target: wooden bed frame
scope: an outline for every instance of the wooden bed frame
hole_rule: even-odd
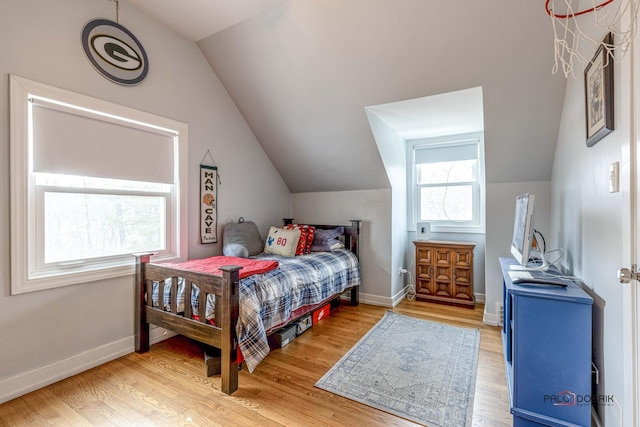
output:
[[[136,254],[135,350],[138,354],[149,351],[149,325],[153,324],[219,349],[221,354],[221,390],[226,394],[232,394],[238,387],[238,374],[236,326],[239,310],[239,271],[242,267],[234,266],[222,266],[223,275],[219,276],[189,271],[150,262],[151,254]],[[170,311],[165,311],[162,307],[156,308],[152,306],[152,289],[154,280],[162,284],[166,279],[171,278],[171,295],[177,295],[178,277],[184,278],[185,284],[184,293],[185,297],[184,312],[178,312],[177,298],[171,298]],[[351,220],[351,226],[337,225],[313,225],[319,229],[326,229],[344,227],[344,242],[346,247],[359,257],[360,220]],[[206,301],[209,294],[215,295],[216,327],[206,322]],[[199,320],[192,319],[192,307],[189,298],[194,283],[199,289]],[[359,305],[359,286],[350,289],[351,305]],[[296,317],[289,319],[287,323],[293,322],[316,308],[316,304]],[[164,301],[164,286],[158,286],[158,301]],[[285,224],[291,224],[293,219],[284,219]],[[341,297],[337,294],[333,299]]]

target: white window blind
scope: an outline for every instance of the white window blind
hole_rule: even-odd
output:
[[[476,140],[471,142],[455,145],[447,145],[432,147],[416,147],[415,152],[415,164],[422,164],[470,160],[478,160],[478,144]]]
[[[33,148],[34,172],[40,172],[172,184],[174,180],[174,156],[175,134],[98,114],[57,104],[52,104],[43,99],[32,98]],[[145,161],[151,157],[153,161]]]

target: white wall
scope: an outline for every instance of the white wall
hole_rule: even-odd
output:
[[[10,229],[9,212],[8,74],[13,74],[187,123],[189,127],[189,206],[193,207],[189,214],[189,257],[194,258],[221,253],[221,245],[200,245],[198,230],[198,165],[209,148],[219,169],[222,183],[219,187],[219,225],[242,216],[255,220],[264,234],[271,225],[290,215],[290,193],[261,148],[224,88],[195,44],[177,35],[120,2],[120,23],[134,33],[146,50],[150,67],[147,79],[136,87],[125,87],[112,83],[97,73],[86,58],[81,47],[80,33],[85,23],[94,18],[115,19],[115,3],[107,1],[65,0],[29,0],[3,3],[0,22],[0,94],[0,160],[0,333],[2,340],[0,355],[0,402],[133,350],[133,277],[108,280],[15,296],[9,296]]]
[[[532,182],[496,183],[487,185],[487,195],[486,204],[487,208],[486,229],[485,292],[485,301],[484,322],[491,325],[497,325],[499,321],[499,305],[501,304],[503,279],[498,259],[500,257],[511,257],[510,249],[513,232],[513,225],[515,210],[515,199],[517,195],[528,192],[535,194],[534,227],[541,232],[547,241],[547,250],[556,247],[549,244],[550,237],[549,226],[550,198],[550,181]]]
[[[362,284],[360,295],[360,302],[391,307],[392,305],[391,283],[398,278],[397,269],[393,271],[391,250],[392,246],[391,189],[369,190],[330,192],[298,193],[292,194],[292,215],[297,223],[342,224],[348,224],[350,219],[359,219],[363,221],[361,226],[360,257]]]
[[[408,241],[407,224],[407,143],[398,133],[376,114],[375,110],[366,107],[366,114],[385,169],[386,175],[391,187],[391,254],[391,273],[390,294],[392,298],[392,306],[396,305],[404,298],[405,292],[406,277],[397,274],[400,268],[410,268],[407,263],[407,255],[406,248]]]
[[[625,201],[622,193],[608,193],[609,165],[627,157],[630,131],[630,103],[629,94],[632,89],[629,77],[629,61],[626,57],[622,62],[615,64],[615,131],[590,148],[585,145],[585,108],[584,83],[582,78],[568,79],[552,178],[551,238],[554,245],[565,248],[567,252],[561,264],[567,272],[581,278],[596,300],[594,311],[594,355],[602,376],[602,386],[598,391],[603,394],[614,395],[617,402],[622,406],[625,416],[629,416],[633,403],[625,387],[625,381],[631,381],[632,371],[627,371],[623,362],[625,357],[625,322],[632,323],[624,314],[624,287],[616,281],[616,270],[624,265],[623,244],[628,246],[629,236],[625,234]],[[598,408],[603,422],[608,426],[622,425],[619,407],[615,404]],[[585,52],[585,56],[590,57],[594,51]],[[624,425],[631,425],[627,417]],[[598,40],[604,35],[594,35]]]

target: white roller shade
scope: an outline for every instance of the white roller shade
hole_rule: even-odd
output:
[[[459,143],[454,143],[446,145],[415,147],[415,163],[418,164],[445,162],[468,160],[473,160],[478,159],[478,144],[476,140],[471,142]]]
[[[33,118],[33,167],[35,172],[42,172],[163,183],[174,184],[174,164],[175,136],[163,130],[125,121],[55,104],[50,104],[43,100],[35,99],[31,102]]]

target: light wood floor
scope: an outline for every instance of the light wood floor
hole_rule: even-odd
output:
[[[362,304],[357,307],[342,305],[327,318],[284,348],[271,353],[252,374],[241,370],[239,377],[240,388],[231,396],[221,394],[219,377],[206,377],[201,351],[197,345],[181,337],[173,338],[153,346],[150,352],[140,355],[134,353],[0,405],[0,426],[175,426],[182,425],[205,426],[279,426],[411,426],[416,424],[316,388],[314,384],[384,315],[384,308]],[[473,310],[429,303],[403,301],[394,311],[416,317],[464,327],[479,327],[481,332],[481,344],[474,402],[473,425],[497,427],[511,425],[499,328],[482,325],[482,305]]]

